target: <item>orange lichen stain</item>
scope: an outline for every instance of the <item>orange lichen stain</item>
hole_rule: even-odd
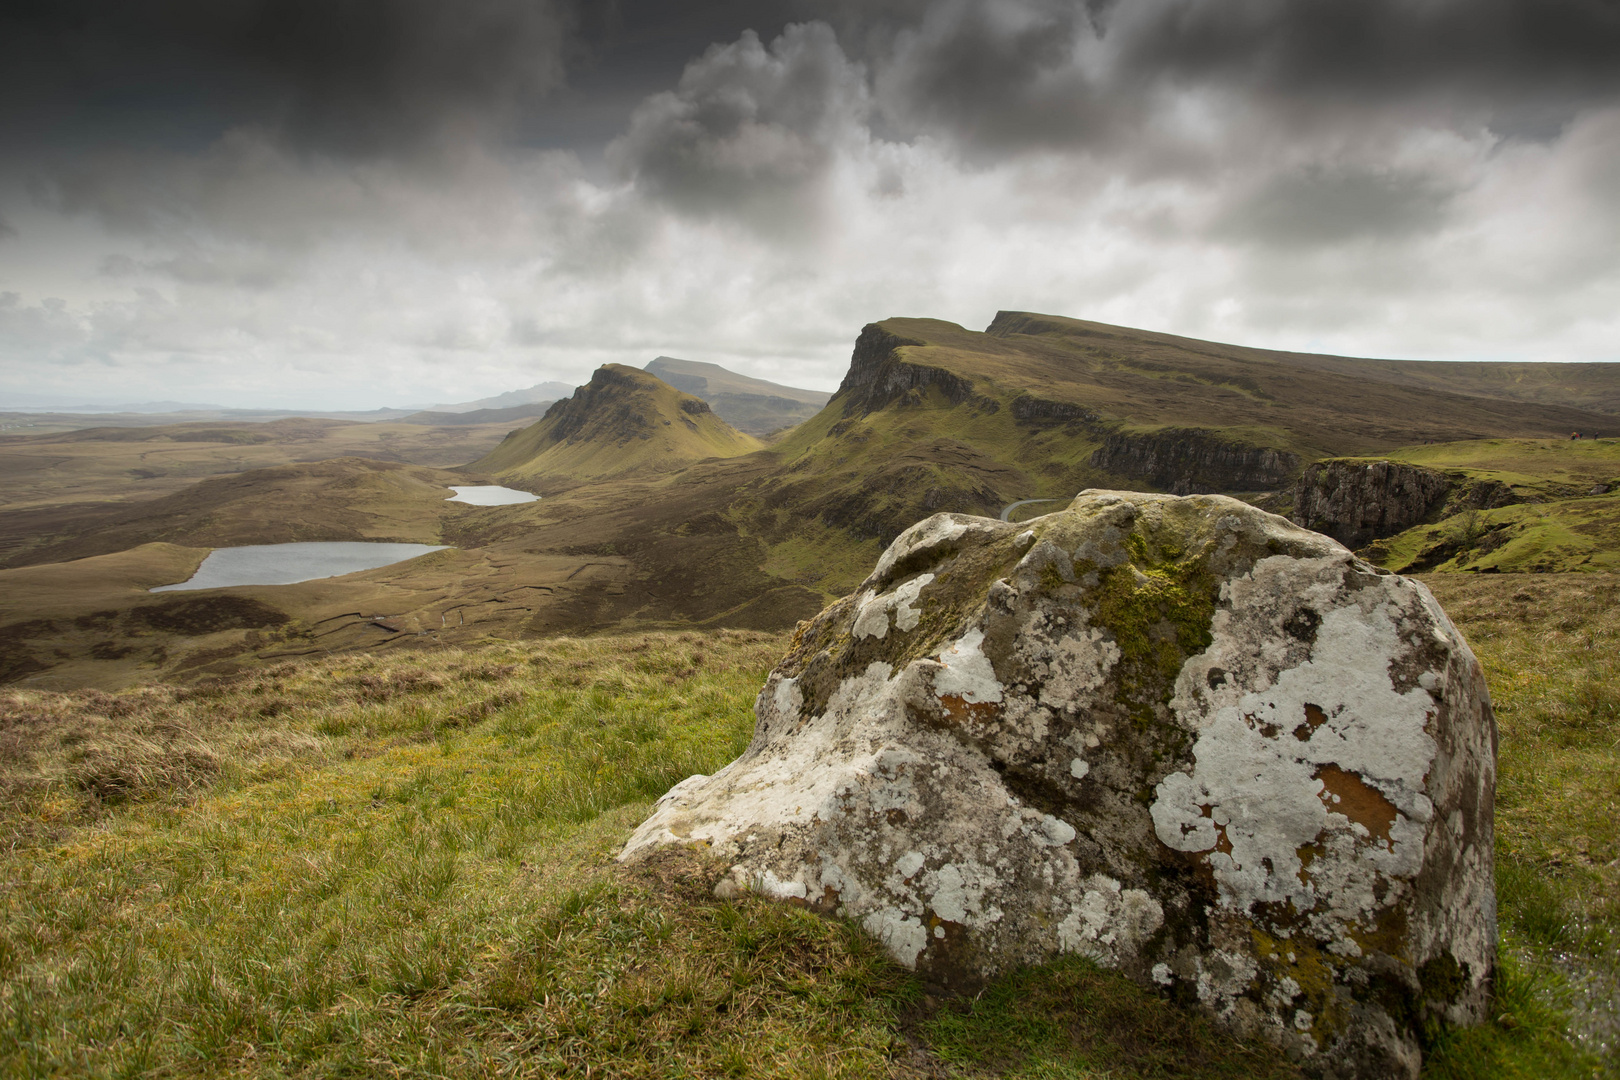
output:
[[[1306,720],[1295,728],[1292,733],[1296,739],[1303,742],[1308,741],[1317,729],[1327,722],[1327,715],[1318,705],[1307,703],[1304,707]]]
[[[1337,812],[1362,825],[1377,839],[1388,842],[1398,814],[1396,807],[1358,775],[1344,770],[1334,765],[1324,765],[1314,775],[1324,784],[1319,796],[1330,811]]]
[[[985,723],[995,720],[1001,712],[1001,705],[985,702],[971,703],[959,695],[946,695],[939,698],[948,719],[958,724],[970,722]]]

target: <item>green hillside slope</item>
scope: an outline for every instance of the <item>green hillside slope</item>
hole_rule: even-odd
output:
[[[1388,382],[1389,364],[1264,352],[1055,317],[1003,311],[982,334],[939,320],[893,318],[866,327],[856,345],[848,374],[828,406],[773,447],[783,465],[777,475],[752,486],[736,513],[765,539],[784,574],[824,566],[843,538],[883,543],[920,517],[943,510],[995,515],[1012,501],[1033,498],[1065,499],[1087,486],[1254,494],[1285,489],[1311,459],[1428,443],[1508,437],[1551,438],[1620,422],[1597,412]],[[1586,381],[1600,387],[1610,375],[1605,367]]]
[[[614,478],[673,472],[701,459],[733,457],[761,449],[760,441],[729,426],[701,399],[682,392],[643,371],[611,363],[598,369],[588,384],[576,390],[572,397],[556,403],[539,422],[514,432],[493,451],[469,468],[508,480],[530,481],[524,485],[547,494],[580,484]]]
[[[1620,412],[1620,363],[1528,363],[1427,361],[1353,358],[1252,348],[1057,316],[1005,311],[999,313],[985,333],[1009,339],[1036,337],[1064,343],[1070,348],[1087,354],[1128,382],[1129,378],[1191,376],[1241,389],[1245,376],[1273,381],[1280,375],[1293,375],[1293,386],[1312,385],[1311,373],[1343,377],[1382,386],[1519,402],[1606,415],[1590,418],[1586,427],[1563,429],[1620,434],[1620,424],[1612,418]],[[1268,384],[1262,392],[1277,394]]]

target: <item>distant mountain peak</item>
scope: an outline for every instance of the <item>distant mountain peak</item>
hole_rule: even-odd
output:
[[[537,423],[514,433],[473,468],[496,475],[528,479],[543,489],[555,490],[612,477],[673,472],[700,459],[736,456],[762,448],[755,437],[736,430],[713,412],[707,402],[679,390],[646,371],[612,363],[597,369],[588,383],[574,390],[571,396],[555,403]]]
[[[707,401],[720,417],[739,430],[755,435],[764,436],[801,423],[819,411],[831,397],[830,393],[792,387],[736,373],[714,363],[687,360],[661,355],[647,364],[644,370],[679,390]]]

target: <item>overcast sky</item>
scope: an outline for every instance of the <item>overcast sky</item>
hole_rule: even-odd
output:
[[[893,315],[940,317],[981,330],[1000,308],[1056,313],[1252,345],[1419,359],[1620,360],[1620,0],[456,0],[10,0],[0,15],[0,391],[70,402],[169,399],[247,406],[355,408],[471,399],[551,379],[580,383],[597,364],[677,355],[804,387],[836,387],[862,324]]]

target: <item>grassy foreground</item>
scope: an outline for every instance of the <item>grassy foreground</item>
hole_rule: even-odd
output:
[[[712,868],[685,857],[632,874],[614,868],[610,856],[657,796],[687,774],[713,771],[747,745],[753,696],[785,642],[762,633],[722,632],[508,643],[392,658],[353,656],[269,670],[216,686],[0,695],[0,1073],[19,1076],[1280,1077],[1296,1073],[1267,1048],[1240,1045],[1116,977],[1074,960],[1007,978],[971,1002],[936,1002],[857,930],[777,904],[712,900]],[[1507,963],[1499,1023],[1442,1039],[1427,1071],[1434,1077],[1594,1076],[1615,1068],[1613,1000],[1617,914],[1616,588],[1607,574],[1516,581],[1505,576],[1432,582],[1486,661],[1502,720],[1501,883]]]

